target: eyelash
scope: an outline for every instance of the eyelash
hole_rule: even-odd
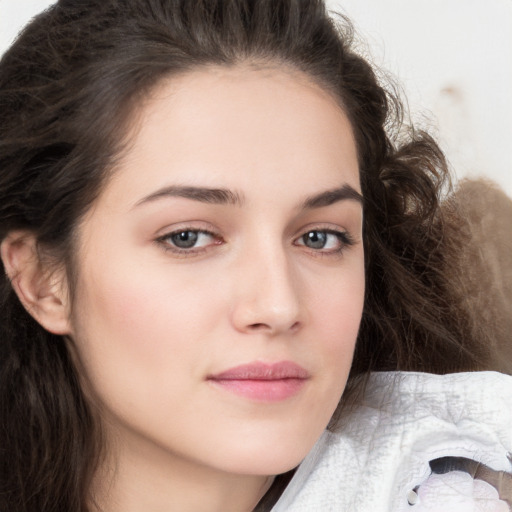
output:
[[[221,245],[225,242],[222,237],[216,233],[210,230],[193,228],[184,228],[164,234],[154,241],[167,252],[171,252],[178,256],[184,257],[197,255],[203,253],[212,245]],[[294,240],[294,245],[304,247],[317,257],[334,256],[338,256],[355,243],[351,235],[345,231],[341,231],[319,227],[315,227],[304,232]],[[196,235],[205,235],[211,237],[215,242],[199,247],[182,248],[178,247],[170,241],[171,237],[192,233]],[[305,243],[305,237],[313,233],[336,236],[340,247],[325,250],[308,247]],[[302,240],[304,243],[297,243]]]

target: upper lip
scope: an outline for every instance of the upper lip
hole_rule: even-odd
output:
[[[247,364],[243,364],[229,369],[220,373],[208,376],[209,380],[270,380],[297,379],[306,379],[310,377],[309,373],[304,368],[297,364],[290,361],[281,361],[283,362],[271,363],[255,362]]]

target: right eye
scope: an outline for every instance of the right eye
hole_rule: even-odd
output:
[[[167,250],[181,253],[184,252],[195,252],[211,245],[215,245],[220,243],[219,237],[212,233],[204,230],[192,229],[181,229],[176,231],[166,234],[158,238],[156,241],[163,245],[165,250]]]

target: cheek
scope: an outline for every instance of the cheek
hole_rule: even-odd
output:
[[[317,293],[311,301],[311,306],[315,320],[315,328],[322,333],[321,339],[325,340],[327,348],[335,352],[345,352],[353,349],[357,336],[363,308],[365,288],[364,265],[362,258],[344,269],[340,270],[338,274],[334,273],[324,284],[321,293]]]
[[[364,260],[361,252],[344,266],[340,265],[339,269],[331,271],[328,279],[324,279],[321,287],[310,287],[310,329],[315,341],[314,352],[318,367],[322,376],[321,393],[324,399],[318,406],[317,414],[323,414],[327,411],[332,414],[342,395],[350,369],[360,324],[363,309],[365,289],[364,268]]]
[[[204,343],[199,342],[209,331],[218,315],[208,287],[199,287],[184,276],[176,275],[168,276],[169,272],[144,269],[133,269],[120,258],[112,258],[116,263],[115,268],[103,266],[100,271],[85,273],[89,278],[82,283],[77,301],[77,343],[80,355],[89,378],[97,387],[126,386],[126,392],[145,390],[149,393],[159,386],[167,385],[173,377],[175,382],[184,382],[178,375],[185,374],[195,375],[203,369],[193,364],[204,349]]]

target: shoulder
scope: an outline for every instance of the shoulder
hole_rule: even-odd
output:
[[[343,417],[338,429],[334,432],[325,432],[301,466],[273,512],[314,510],[331,511],[415,512],[409,501],[411,491],[417,490],[432,477],[431,461],[448,457],[471,460],[496,472],[510,472],[512,467],[507,455],[512,449],[512,377],[494,372],[477,372],[452,374],[441,376],[418,373],[399,373],[385,372],[372,375],[364,398],[353,411]]]

